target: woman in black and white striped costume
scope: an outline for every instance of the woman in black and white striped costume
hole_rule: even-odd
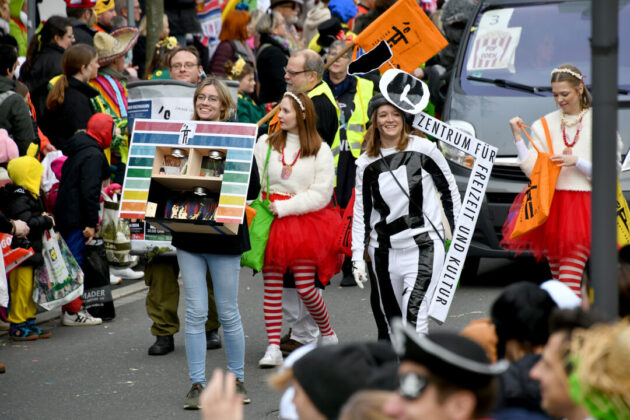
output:
[[[428,309],[445,256],[444,231],[442,220],[442,209],[452,229],[455,224],[455,217],[459,212],[461,204],[460,194],[447,162],[435,144],[427,139],[410,134],[411,128],[405,117],[411,117],[389,103],[381,94],[372,97],[367,112],[372,123],[364,138],[364,153],[357,159],[356,194],[352,231],[353,273],[357,281],[367,281],[366,267],[364,259],[366,249],[371,259],[382,311],[388,321],[397,316],[414,327],[418,333],[428,333]]]

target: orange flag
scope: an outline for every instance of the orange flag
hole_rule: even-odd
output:
[[[398,0],[383,14],[365,29],[355,38],[354,42],[367,52],[383,40],[386,40],[393,53],[393,58],[378,69],[383,73],[390,68],[397,68],[410,73],[446,46],[448,42],[414,0]]]

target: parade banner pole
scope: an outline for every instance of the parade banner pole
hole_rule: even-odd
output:
[[[341,50],[338,54],[326,63],[324,67],[324,71],[328,69],[332,64],[354,47],[354,42],[350,42],[345,48]],[[270,111],[261,119],[256,123],[259,127],[263,125],[272,118],[279,108],[279,104],[276,104],[271,111]]]

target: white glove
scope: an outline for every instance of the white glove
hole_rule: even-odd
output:
[[[367,282],[368,278],[365,261],[361,260],[352,261],[352,273],[355,281],[360,288],[364,288],[363,283]]]

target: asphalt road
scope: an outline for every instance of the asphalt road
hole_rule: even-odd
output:
[[[102,420],[141,419],[196,419],[199,413],[182,410],[185,395],[190,388],[185,354],[183,328],[175,337],[175,352],[165,356],[147,356],[147,350],[154,340],[149,331],[151,323],[146,314],[144,303],[146,290],[137,282],[133,285],[116,286],[121,290],[135,286],[138,292],[116,300],[117,319],[101,326],[72,328],[60,326],[58,318],[44,323],[42,327],[52,329],[53,338],[26,343],[11,342],[6,335],[0,337],[0,362],[7,364],[7,372],[0,375],[0,418],[4,420],[23,419],[97,419]],[[279,394],[269,388],[265,383],[272,371],[258,369],[257,362],[264,353],[266,342],[262,309],[262,283],[260,275],[254,277],[245,270],[241,272],[239,302],[246,335],[245,383],[252,401],[245,409],[245,419],[276,419]],[[473,283],[466,281],[458,290],[447,321],[442,327],[433,324],[432,328],[462,329],[471,319],[483,317],[504,284],[517,280],[542,280],[541,274],[528,263],[508,264],[502,261],[483,262],[478,279]],[[376,330],[369,304],[369,289],[338,288],[339,275],[326,290],[325,296],[333,326],[342,342],[376,339]],[[213,368],[227,366],[223,349],[207,352],[207,372],[210,377]],[[184,304],[182,299],[179,312],[183,323]]]

